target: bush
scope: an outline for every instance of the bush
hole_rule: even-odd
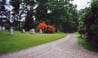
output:
[[[40,23],[39,24],[37,27],[38,32],[40,29],[45,33],[54,33],[56,28],[52,25],[47,25],[45,21],[44,21]]]
[[[50,33],[54,33],[55,31],[55,27],[51,25],[47,25],[47,31],[45,32]]]

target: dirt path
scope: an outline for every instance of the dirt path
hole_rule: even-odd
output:
[[[3,55],[0,56],[0,58],[98,58],[98,53],[92,52],[89,51],[84,49],[77,44],[77,40],[75,35],[73,34],[68,34],[68,36],[62,39],[49,43],[45,44],[35,47],[27,49],[17,52],[9,54]]]

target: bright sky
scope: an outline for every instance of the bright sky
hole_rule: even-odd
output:
[[[91,4],[89,2],[92,0],[74,0],[73,3],[74,4],[78,5],[77,6],[78,11],[79,10],[89,6]]]

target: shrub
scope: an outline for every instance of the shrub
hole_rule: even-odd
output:
[[[47,31],[48,33],[52,33],[55,32],[55,27],[52,25],[47,25]]]
[[[44,21],[40,23],[39,24],[37,27],[38,32],[41,28],[43,32],[47,31],[47,26],[45,21]]]
[[[56,28],[52,25],[47,25],[45,21],[44,21],[40,23],[39,24],[37,27],[38,32],[41,28],[43,32],[46,33],[54,33]]]

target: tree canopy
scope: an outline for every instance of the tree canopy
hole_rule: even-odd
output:
[[[79,24],[80,28],[80,31],[79,31],[82,37],[82,38],[86,39],[87,43],[88,42],[95,47],[98,47],[97,43],[98,41],[97,37],[98,39],[98,21],[97,23],[98,19],[98,12],[97,14],[98,10],[98,2],[97,4],[98,1],[96,0],[92,0],[91,6],[83,10],[82,15],[80,17],[80,26]]]
[[[73,0],[18,0],[20,1],[16,0],[10,0],[9,4],[12,6],[12,10],[10,12],[11,16],[10,14],[9,17],[14,17],[12,18],[8,18],[10,19],[14,22],[10,24],[12,25],[15,24],[17,24],[14,26],[19,26],[20,28],[23,28],[28,31],[33,28],[37,29],[36,28],[36,27],[40,22],[44,21],[48,24],[53,25],[55,26],[57,31],[69,32],[73,32],[77,30],[78,21],[77,14],[76,5],[74,5],[70,2]],[[23,26],[21,27],[20,26],[21,21],[23,21]],[[4,2],[7,0],[2,1]],[[7,5],[6,2],[5,5]],[[24,17],[24,21],[23,19]]]

